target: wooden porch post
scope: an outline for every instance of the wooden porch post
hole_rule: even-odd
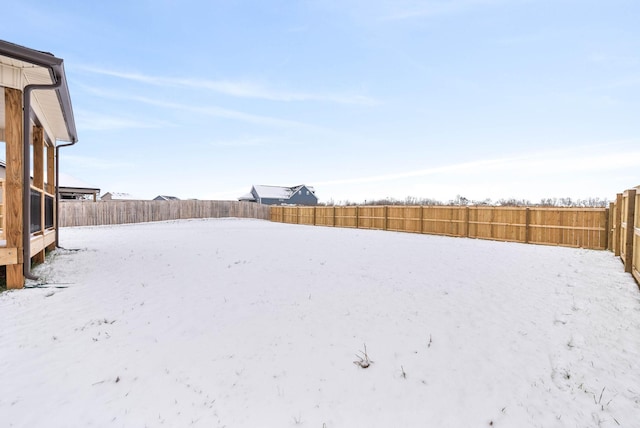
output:
[[[44,129],[39,126],[34,126],[32,131],[33,153],[33,172],[34,170],[33,182],[34,186],[42,191],[40,195],[40,219],[41,229],[40,234],[44,234],[45,226],[45,211],[44,178],[44,148],[45,144],[44,137]],[[43,263],[45,260],[45,252],[44,248],[32,257],[36,263]]]
[[[47,182],[46,191],[51,194],[55,194],[55,147],[51,144],[47,144],[46,148],[47,160]]]
[[[23,185],[30,185],[23,183],[23,171],[24,165],[22,133],[22,91],[11,88],[4,88],[5,110],[6,171],[6,189],[5,194],[6,229],[5,233],[7,248],[17,248],[17,264],[10,264],[6,266],[7,288],[12,289],[23,288],[25,280],[23,270],[23,244],[22,240],[23,228],[23,195],[22,191]]]
[[[47,160],[46,164],[47,176],[47,180],[46,191],[54,196],[54,200],[53,205],[54,209],[53,218],[54,226],[58,224],[56,220],[58,215],[57,211],[57,207],[56,198],[59,196],[56,194],[55,181],[55,154],[56,150],[54,145],[50,143],[46,143],[46,150]],[[56,241],[47,247],[47,250],[51,251],[56,248]]]

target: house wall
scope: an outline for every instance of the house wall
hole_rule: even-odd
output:
[[[264,205],[280,205],[286,203],[291,203],[287,200],[281,199],[263,198],[261,200],[260,198],[260,203]]]
[[[298,205],[317,205],[317,198],[307,187],[302,187],[293,195],[291,197],[288,201],[288,203]]]
[[[260,198],[254,188],[252,188],[251,193],[255,199],[264,205],[281,205],[285,204],[296,205],[305,205],[312,206],[317,205],[318,200],[316,196],[307,187],[303,187],[288,199],[282,198]]]

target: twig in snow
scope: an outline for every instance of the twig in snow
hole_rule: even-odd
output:
[[[596,398],[595,394],[592,393],[594,400],[594,404],[600,404],[602,399],[603,394],[606,387],[605,385],[602,390],[600,396],[598,400],[596,402]]]
[[[373,362],[373,361],[369,359],[369,357],[367,353],[366,344],[364,344],[364,351],[360,351],[360,355],[356,354],[357,359],[359,360],[354,361],[354,363],[362,368],[368,368]]]
[[[407,376],[406,377],[406,372],[405,372],[403,367],[401,364],[402,376],[405,380]]]
[[[430,348],[432,344],[432,337],[430,333],[428,345],[427,347]]]

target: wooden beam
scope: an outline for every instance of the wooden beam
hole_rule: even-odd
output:
[[[23,183],[23,170],[24,166],[22,116],[22,91],[11,88],[4,88],[5,114],[6,171],[5,207],[6,223],[6,230],[5,235],[7,248],[15,248],[17,252],[17,264],[6,265],[6,273],[7,289],[22,288],[24,285],[23,262],[22,257],[23,245],[22,241],[23,229],[23,195],[22,191],[23,185],[30,185]]]
[[[39,126],[33,126],[32,131],[33,159],[33,185],[39,189],[44,190],[44,149],[45,145],[44,134],[44,129]],[[44,194],[40,193],[40,222],[43,232],[45,227],[45,219]],[[45,252],[43,247],[41,250],[35,253],[31,251],[34,263],[43,263],[45,260]]]
[[[46,191],[51,194],[55,194],[55,147],[52,145],[47,145],[46,149],[47,159],[47,163],[46,161],[47,166],[46,171],[47,169],[47,187]]]
[[[33,185],[40,189],[44,189],[44,129],[39,126],[33,126],[32,132],[33,152]]]
[[[18,260],[18,252],[16,248],[0,248],[0,265],[12,265],[17,264]]]

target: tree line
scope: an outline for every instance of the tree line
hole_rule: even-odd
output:
[[[594,208],[603,208],[608,207],[609,203],[608,199],[601,199],[597,197],[591,197],[584,199],[573,199],[569,197],[553,198],[543,198],[536,203],[526,199],[504,198],[494,201],[488,198],[483,200],[474,200],[458,195],[453,199],[445,202],[431,198],[421,198],[409,196],[402,200],[393,198],[372,199],[361,202],[355,202],[347,200],[335,202],[333,199],[318,205],[333,206],[362,206],[385,205],[412,206],[492,206],[515,207],[571,207]]]

